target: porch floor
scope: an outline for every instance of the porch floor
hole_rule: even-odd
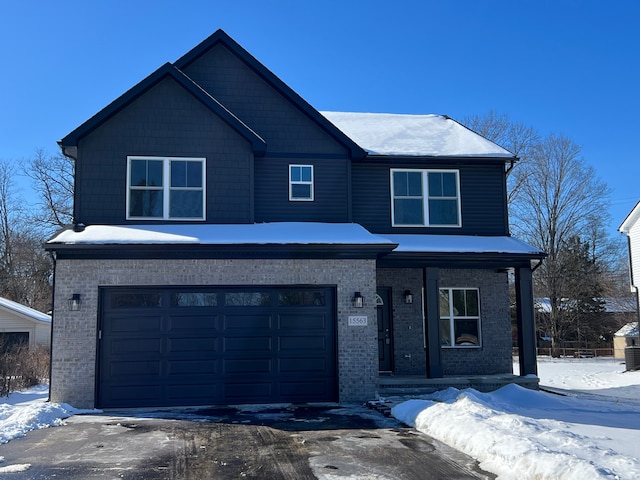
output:
[[[392,375],[380,374],[378,392],[381,397],[426,394],[452,387],[459,389],[472,388],[481,392],[488,392],[496,390],[506,385],[514,383],[526,388],[537,390],[539,386],[539,378],[533,375],[523,376],[511,374],[480,375],[446,376],[442,378],[427,378],[417,375]]]

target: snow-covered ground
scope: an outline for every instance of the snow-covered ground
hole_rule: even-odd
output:
[[[553,359],[541,357],[538,364],[541,385],[557,393],[534,391],[511,385],[492,393],[481,393],[471,389],[462,390],[450,389],[418,398],[399,400],[392,412],[397,418],[477,459],[485,470],[495,473],[500,480],[549,480],[640,479],[640,372],[624,372],[624,363],[610,359]],[[5,443],[34,429],[62,425],[64,418],[83,412],[65,404],[47,403],[47,386],[40,386],[0,399],[0,443]],[[2,467],[0,457],[0,473],[8,473]]]
[[[640,371],[626,373],[624,363],[610,359],[553,359],[541,357],[538,364],[541,385],[561,394],[528,390],[513,384],[491,393],[481,393],[472,389],[459,390],[450,389],[399,403],[391,410],[395,417],[477,459],[485,470],[495,473],[499,480],[542,480],[640,479]]]

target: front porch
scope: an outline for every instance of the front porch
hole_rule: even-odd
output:
[[[378,395],[382,398],[388,397],[427,394],[453,387],[459,389],[472,388],[481,392],[488,392],[496,390],[506,385],[514,383],[526,388],[537,390],[539,386],[539,377],[532,375],[522,376],[506,373],[505,374],[483,375],[453,375],[440,378],[427,378],[417,375],[380,375],[379,380]]]

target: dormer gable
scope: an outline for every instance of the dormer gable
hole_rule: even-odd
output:
[[[62,139],[59,144],[66,156],[77,158],[77,147],[80,140],[133,102],[142,95],[168,77],[176,81],[181,87],[225,122],[250,143],[255,155],[263,155],[266,149],[266,143],[257,133],[253,131],[217,100],[194,82],[186,75],[168,62],[74,130]]]
[[[195,69],[197,63],[205,61],[205,57],[213,52],[216,48],[222,47],[245,66],[296,110],[300,112],[308,119],[342,147],[346,149],[351,159],[358,159],[366,157],[366,151],[322,115],[305,100],[221,29],[220,29],[180,58],[174,64],[178,69],[188,74],[191,69]],[[216,91],[211,91],[214,87],[208,86],[206,81],[200,78],[195,78],[195,73],[193,79],[213,96],[220,99]],[[222,100],[227,106],[237,113],[236,109]]]

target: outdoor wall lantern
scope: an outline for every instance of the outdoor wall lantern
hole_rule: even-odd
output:
[[[403,296],[404,294],[404,300],[406,304],[412,304],[413,302],[413,296],[410,290],[405,290]]]
[[[68,302],[69,310],[74,311],[78,311],[80,310],[81,302],[81,295],[77,293],[74,293],[68,300]]]
[[[357,308],[363,308],[364,302],[364,298],[359,291],[355,291],[354,294],[353,299],[352,297],[353,306]]]

